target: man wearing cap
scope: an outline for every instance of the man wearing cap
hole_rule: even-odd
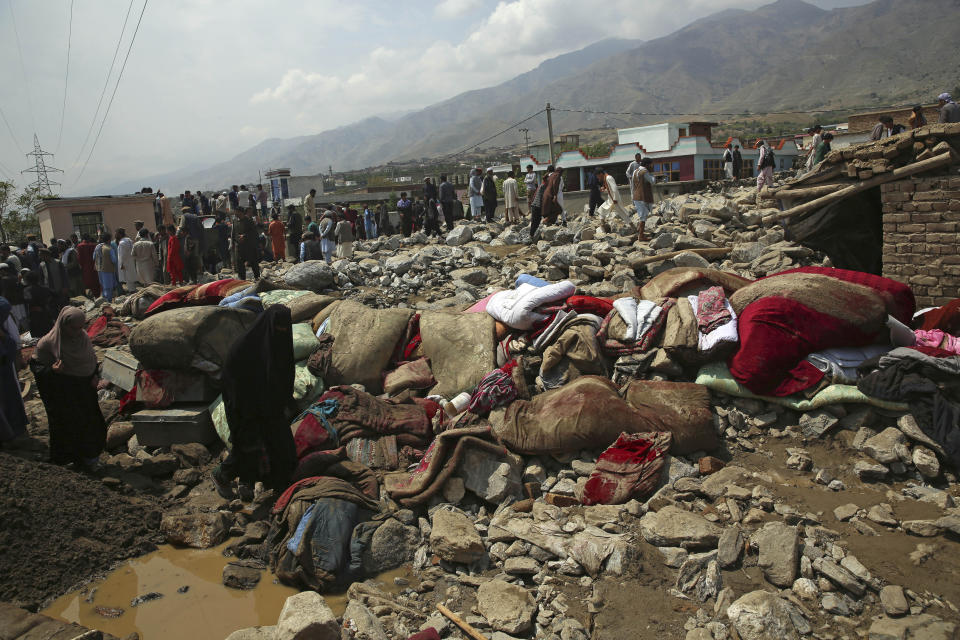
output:
[[[953,123],[960,122],[960,105],[953,101],[950,93],[944,92],[938,96],[938,105],[940,108],[939,118],[938,123]]]

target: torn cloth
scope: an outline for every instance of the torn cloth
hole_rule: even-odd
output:
[[[595,468],[585,486],[581,503],[586,505],[603,504],[622,504],[633,498],[642,499],[651,494],[657,487],[665,462],[664,456],[670,447],[671,434],[666,432],[632,434],[621,433],[617,440],[600,455]]]
[[[518,391],[512,376],[512,371],[516,364],[515,359],[502,367],[493,371],[483,378],[472,395],[466,411],[482,416],[487,414],[493,409],[508,404],[518,397]]]

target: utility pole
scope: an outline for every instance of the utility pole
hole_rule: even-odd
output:
[[[521,128],[517,130],[524,135],[525,141],[525,152],[529,155],[529,128]]]
[[[34,158],[34,167],[20,172],[23,173],[35,173],[38,177],[27,186],[35,189],[40,197],[51,197],[54,195],[51,185],[61,186],[61,184],[50,180],[48,174],[50,172],[61,172],[63,171],[51,166],[47,166],[45,158],[48,155],[52,160],[53,154],[42,150],[39,143],[37,135],[34,133],[34,151],[24,155]]]
[[[548,131],[548,138],[550,161],[552,165],[555,159],[554,154],[554,141],[552,121],[552,109],[549,102],[546,105],[546,112]]]

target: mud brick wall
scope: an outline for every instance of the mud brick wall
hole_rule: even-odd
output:
[[[958,231],[960,227],[960,176],[934,177],[907,179],[882,185],[883,253],[883,276],[908,284],[915,294],[918,308],[943,304],[960,296],[960,248],[958,244]]]

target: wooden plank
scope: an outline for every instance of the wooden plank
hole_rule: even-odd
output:
[[[475,640],[490,640],[478,631],[459,616],[446,607],[441,603],[437,603],[436,607],[441,613],[449,619],[468,635]]]
[[[952,155],[949,151],[935,157],[908,165],[892,171],[849,186],[833,193],[815,199],[782,212],[765,216],[763,220],[764,223],[779,221],[799,214],[818,209],[858,193],[883,184],[947,165],[952,162]]]

